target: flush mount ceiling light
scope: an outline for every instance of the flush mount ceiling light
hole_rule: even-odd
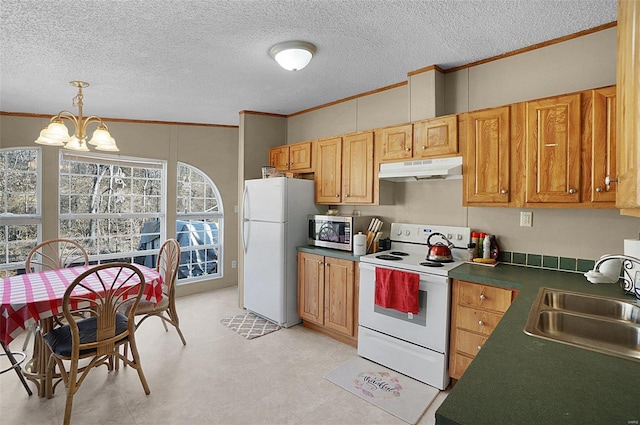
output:
[[[289,71],[294,71],[303,69],[310,61],[316,51],[316,47],[311,43],[303,41],[287,41],[273,46],[269,51],[270,56],[276,60],[280,66]]]
[[[77,87],[78,91],[77,95],[72,100],[72,104],[78,108],[78,117],[66,110],[61,111],[55,116],[51,118],[50,124],[41,131],[39,136],[35,143],[51,146],[64,146],[65,149],[80,151],[89,151],[87,143],[95,146],[95,150],[108,151],[119,151],[115,141],[109,132],[107,126],[103,123],[102,119],[96,116],[91,116],[84,118],[82,114],[83,102],[83,96],[82,89],[90,85],[82,81],[70,81],[71,85]],[[88,124],[95,121],[98,125],[91,139],[87,142],[87,136],[86,132]],[[65,119],[72,122],[75,128],[74,136],[70,136],[67,127],[63,122]]]

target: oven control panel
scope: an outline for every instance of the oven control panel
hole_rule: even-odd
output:
[[[471,229],[467,227],[444,226],[436,225],[413,224],[403,223],[391,223],[391,233],[390,238],[392,241],[422,244],[426,245],[429,238],[433,233],[440,233],[450,241],[455,247],[462,248],[466,248],[470,240]],[[435,236],[430,243],[445,242],[441,237]]]

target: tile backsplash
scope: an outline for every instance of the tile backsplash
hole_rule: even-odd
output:
[[[546,269],[566,271],[579,273],[583,273],[593,269],[595,262],[594,260],[573,258],[543,255],[539,254],[503,251],[500,251],[498,260],[503,263]]]

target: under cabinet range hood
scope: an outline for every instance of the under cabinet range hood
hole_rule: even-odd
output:
[[[378,176],[380,180],[398,181],[415,181],[425,179],[460,179],[462,176],[462,157],[449,157],[445,158],[439,158],[379,164],[380,168]]]

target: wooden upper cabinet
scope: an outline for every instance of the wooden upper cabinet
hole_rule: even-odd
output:
[[[444,117],[440,117],[414,123],[413,126],[413,143],[414,141],[413,154],[413,158],[423,158],[454,155],[458,153],[458,142],[457,119],[456,114]]]
[[[312,142],[302,142],[289,145],[278,146],[269,150],[270,165],[274,167],[279,171],[287,171],[308,172],[312,171]]]
[[[342,199],[343,203],[373,203],[374,176],[373,157],[374,152],[373,135],[372,131],[343,136],[343,152]]]
[[[497,108],[468,113],[466,119],[466,137],[463,174],[464,184],[463,205],[482,204],[507,204],[510,199],[510,111],[509,105]]]
[[[526,203],[557,203],[580,203],[581,118],[581,94],[574,94],[543,99],[526,103]]]
[[[316,142],[315,167],[315,176],[314,174],[316,197],[316,203],[325,204],[340,204],[342,201],[342,137],[336,137],[335,138],[321,139]]]
[[[640,41],[640,0],[618,0],[617,43],[617,135],[618,148],[617,153],[617,186],[616,207],[622,209],[621,214],[636,216],[640,217],[640,113]]]
[[[312,168],[312,142],[303,142],[290,145],[289,160],[290,158],[289,167],[289,171],[299,171],[308,170]]]
[[[288,146],[278,146],[280,147],[271,148],[269,151],[269,159],[270,166],[275,167],[279,171],[285,171],[289,170],[289,155],[290,151]]]
[[[379,158],[378,162],[393,161],[412,158],[413,138],[413,124],[384,128],[377,130],[375,135]]]
[[[616,184],[605,185],[606,177],[614,178],[617,176],[616,165],[616,86],[593,90],[592,109],[592,152],[590,187],[589,199],[593,202],[615,202],[616,196]]]

